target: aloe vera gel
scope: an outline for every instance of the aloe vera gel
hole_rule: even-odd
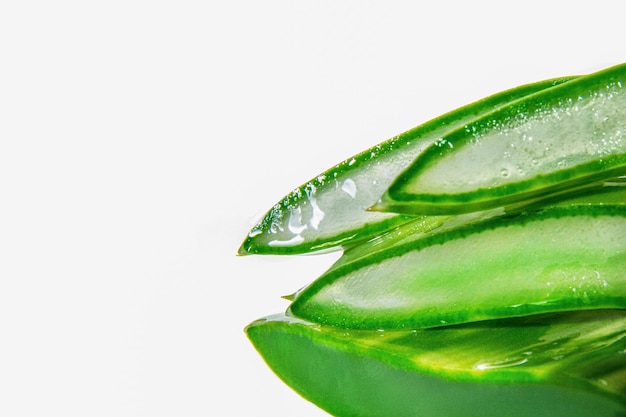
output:
[[[240,255],[305,253],[330,248],[342,250],[341,257],[318,278],[291,296],[287,311],[252,322],[245,330],[251,342],[274,373],[304,398],[336,417],[456,417],[480,416],[611,417],[626,415],[626,148],[626,65],[619,65],[592,74],[537,82],[505,91],[450,112],[338,164],[293,191],[269,210],[241,244]]]

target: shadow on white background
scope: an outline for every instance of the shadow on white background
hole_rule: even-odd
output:
[[[513,6],[490,2],[442,2],[426,7],[414,2],[267,2],[135,1],[99,2],[10,2],[0,6],[0,388],[0,416],[325,416],[324,412],[298,397],[269,371],[246,339],[242,328],[251,321],[287,308],[283,296],[314,280],[338,254],[286,258],[234,256],[254,218],[295,187],[349,156],[451,109],[506,88],[551,77],[591,72],[625,60],[621,3],[597,1],[590,8],[567,2],[524,2]]]

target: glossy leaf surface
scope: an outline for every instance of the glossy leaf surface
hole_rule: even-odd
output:
[[[361,251],[371,253],[356,257],[348,252],[355,260],[341,261],[298,294],[289,308],[292,314],[307,320],[348,328],[386,329],[395,328],[421,328],[566,310],[601,308],[626,308],[626,274],[623,269],[626,259],[626,193],[620,190],[616,195],[620,203],[596,205],[557,205],[511,217],[497,217],[419,235],[412,234],[380,250]]]
[[[292,191],[267,212],[245,239],[239,250],[239,254],[278,254],[301,253],[337,247],[369,238],[409,220],[410,216],[388,213],[380,213],[366,210],[377,201],[398,174],[404,170],[417,156],[420,152],[446,133],[462,127],[482,115],[527,95],[567,82],[575,77],[565,77],[522,86],[502,92],[450,112],[360,153],[324,172]]]
[[[386,192],[377,206],[379,210],[417,214],[449,214],[483,210],[518,203],[551,194],[575,189],[608,178],[626,174],[626,65],[619,65],[525,97],[500,108],[469,123],[463,127],[447,133],[417,157],[405,171],[399,175]]]
[[[440,329],[413,331],[385,331],[347,330],[313,324],[281,315],[273,316],[252,323],[246,330],[249,338],[272,370],[287,384],[305,398],[337,417],[475,417],[496,416],[519,417],[613,417],[626,415],[626,311],[605,310],[477,323]]]

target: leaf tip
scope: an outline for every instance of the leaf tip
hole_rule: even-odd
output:
[[[296,295],[294,292],[293,294],[285,295],[281,296],[281,298],[291,302],[294,301]]]

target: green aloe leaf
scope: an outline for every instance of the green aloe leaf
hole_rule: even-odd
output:
[[[418,216],[407,222],[389,229],[367,241],[345,246],[341,257],[333,264],[333,269],[385,250],[391,247],[397,247],[423,238],[429,234],[435,233],[495,217],[513,216],[525,211],[538,210],[544,207],[567,207],[608,205],[620,207],[626,205],[626,178],[618,177],[603,182],[603,186],[599,188],[594,184],[592,189],[572,195],[571,192],[566,192],[567,196],[555,195],[537,199],[517,206],[511,206],[506,209],[500,208],[456,215],[428,216]]]
[[[251,230],[239,249],[239,254],[283,254],[302,253],[338,247],[369,238],[412,219],[412,216],[389,213],[379,213],[366,210],[375,204],[397,175],[405,169],[422,151],[443,135],[466,125],[481,116],[527,95],[565,83],[575,77],[564,77],[526,85],[502,92],[450,112],[364,151],[324,172],[294,190],[273,206]]]
[[[394,181],[376,206],[378,210],[416,214],[428,214],[441,215],[483,210],[520,203],[547,195],[575,190],[591,183],[601,184],[604,179],[626,174],[626,64],[621,64],[530,95],[480,117],[453,131],[447,132],[418,156]]]
[[[626,275],[624,271],[626,254],[626,188],[620,187],[613,192],[581,197],[510,217],[497,216],[474,222],[463,221],[460,226],[441,227],[429,233],[407,233],[377,249],[375,240],[355,248],[356,255],[348,251],[338,262],[319,278],[297,294],[289,308],[290,314],[310,321],[350,328],[384,329],[399,328],[423,328],[482,320],[578,309],[611,308],[626,308]]]
[[[302,396],[336,417],[476,417],[495,416],[518,417],[617,417],[626,415],[626,310],[598,310],[475,323],[430,330],[402,331],[349,330],[313,324],[283,315],[272,316],[252,323],[246,330],[248,336],[269,367],[287,384]]]

